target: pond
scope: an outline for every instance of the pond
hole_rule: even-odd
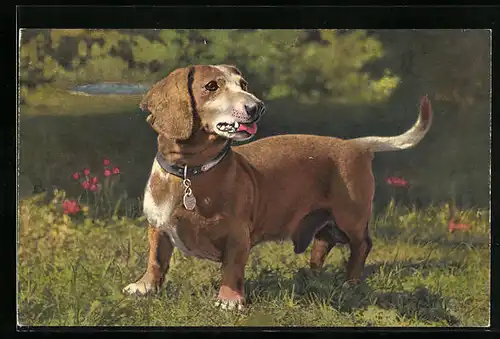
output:
[[[147,92],[152,85],[146,84],[134,84],[112,83],[96,83],[94,84],[87,84],[75,86],[69,90],[72,93],[82,93],[92,95],[105,95],[114,94],[112,95],[142,94]]]

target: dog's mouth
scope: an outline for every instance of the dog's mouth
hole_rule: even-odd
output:
[[[223,133],[232,135],[235,134],[241,134],[244,136],[252,136],[256,134],[257,130],[257,126],[256,122],[248,123],[243,123],[235,122],[231,123],[221,122],[216,125],[217,130]]]

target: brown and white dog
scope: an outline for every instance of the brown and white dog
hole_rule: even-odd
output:
[[[244,303],[244,271],[251,248],[264,241],[289,239],[293,241],[295,253],[302,253],[313,242],[310,265],[313,270],[322,267],[327,255],[336,243],[349,244],[350,256],[347,265],[347,280],[356,282],[360,279],[366,258],[372,246],[368,230],[374,192],[374,180],[371,167],[374,152],[403,150],[415,146],[428,131],[432,120],[432,111],[427,97],[422,98],[418,120],[406,133],[393,137],[368,137],[346,140],[331,137],[308,135],[286,135],[269,137],[237,147],[229,147],[230,140],[247,140],[256,133],[256,123],[264,112],[263,102],[247,91],[247,84],[238,68],[228,65],[198,65],[176,70],[153,86],[143,99],[140,106],[151,113],[146,119],[158,134],[158,153],[153,163],[150,177],[145,190],[144,213],[149,223],[149,258],[146,273],[137,281],[124,288],[125,293],[142,295],[157,291],[162,285],[175,246],[185,254],[222,263],[222,280],[217,300],[225,308],[241,308]]]

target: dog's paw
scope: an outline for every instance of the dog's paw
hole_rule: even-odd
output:
[[[223,310],[233,311],[231,310],[243,311],[245,308],[243,302],[244,301],[240,299],[234,300],[227,300],[219,299],[215,301],[215,306],[220,308]]]
[[[151,293],[155,292],[156,290],[155,286],[151,283],[146,282],[141,280],[139,281],[128,285],[121,291],[125,294],[141,296],[144,296]]]
[[[361,279],[359,278],[352,278],[347,280],[343,283],[343,287],[349,288],[359,286],[361,283]]]

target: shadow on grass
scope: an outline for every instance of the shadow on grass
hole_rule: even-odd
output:
[[[444,296],[430,292],[425,286],[419,285],[412,291],[396,291],[384,292],[375,290],[364,280],[358,285],[350,285],[345,282],[344,269],[327,265],[318,272],[313,273],[308,269],[301,269],[291,279],[283,277],[280,273],[266,270],[261,271],[258,276],[245,282],[250,304],[257,299],[279,299],[286,295],[294,298],[297,303],[313,301],[320,304],[328,305],[341,312],[349,313],[358,310],[362,310],[372,305],[388,310],[394,310],[406,318],[416,318],[421,321],[432,322],[446,322],[451,326],[458,326],[460,322],[455,316],[451,315],[446,306],[447,300]],[[383,266],[386,271],[398,271],[397,276],[391,275],[391,280],[413,275],[417,269],[424,277],[431,270],[456,267],[460,267],[459,263],[439,261],[414,262],[402,261],[389,264],[380,264],[367,266],[364,273],[365,278],[374,274]]]

